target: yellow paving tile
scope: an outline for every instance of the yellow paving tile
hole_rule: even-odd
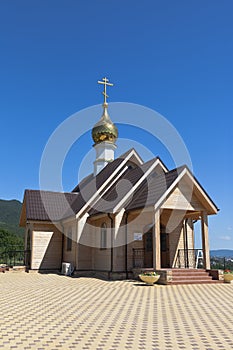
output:
[[[1,295],[0,318],[0,349],[41,350],[71,349],[94,350],[119,350],[123,349],[154,350],[192,349],[197,350],[223,350],[233,349],[233,315],[232,306],[233,284],[201,285],[147,286],[140,282],[132,281],[103,281],[92,278],[73,278],[50,274],[29,274],[21,272],[0,274],[0,291]]]

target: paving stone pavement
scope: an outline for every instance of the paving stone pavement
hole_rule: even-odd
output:
[[[104,281],[92,278],[73,278],[50,274],[36,274],[19,272],[0,274],[0,291],[1,295],[0,314],[0,349],[18,349],[53,350],[62,349],[107,350],[136,349],[141,350],[206,349],[211,350],[218,349],[233,349],[233,284],[206,285],[148,286],[136,281]]]

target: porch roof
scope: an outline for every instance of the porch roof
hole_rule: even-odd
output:
[[[186,174],[191,182],[193,187],[190,187],[192,194],[195,190],[199,195],[203,202],[205,202],[209,212],[209,214],[216,214],[219,210],[215,203],[214,203],[210,197],[186,165],[177,168],[172,170],[164,174],[153,177],[148,179],[148,183],[143,184],[142,188],[139,188],[137,194],[133,200],[127,205],[126,210],[130,210],[139,209],[150,206],[158,206],[162,205],[163,201],[170,195],[171,191],[175,188],[174,185],[178,185],[179,182],[183,179]]]

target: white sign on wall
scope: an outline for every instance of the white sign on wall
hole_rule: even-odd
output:
[[[142,241],[142,233],[134,233],[134,241]]]

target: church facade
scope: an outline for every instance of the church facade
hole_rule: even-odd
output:
[[[198,268],[198,255],[201,251],[202,263],[202,268],[210,270],[210,260],[208,230],[208,216],[217,214],[218,208],[191,172],[185,165],[170,171],[158,156],[145,163],[135,149],[131,149],[119,157],[114,159],[118,131],[108,114],[106,86],[111,85],[105,77],[100,83],[104,84],[104,93],[103,113],[99,122],[93,127],[92,134],[96,155],[93,173],[84,178],[71,192],[65,193],[34,190],[25,190],[20,225],[25,227],[25,249],[30,250],[31,254],[27,262],[28,269],[40,271],[56,270],[60,271],[63,262],[70,263],[77,274],[93,274],[105,276],[109,278],[128,278],[133,276],[135,272],[145,269],[151,269],[162,272],[164,284],[168,281],[169,272],[173,269]],[[195,248],[195,224],[197,220],[201,222],[202,247],[198,252]]]

